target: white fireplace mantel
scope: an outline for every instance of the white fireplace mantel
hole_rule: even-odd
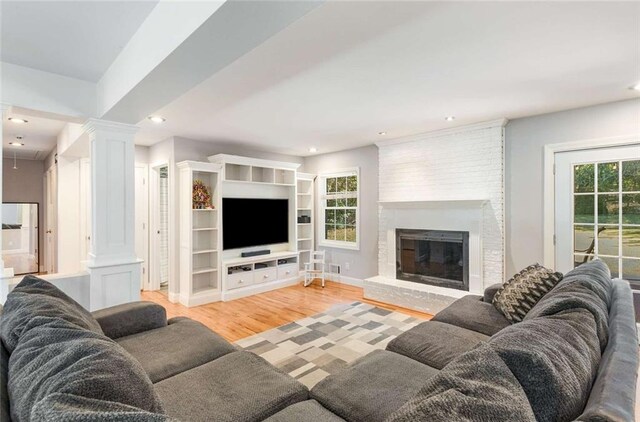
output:
[[[454,300],[468,294],[481,294],[485,286],[483,267],[483,245],[482,238],[485,207],[490,201],[486,199],[470,199],[460,200],[385,201],[380,201],[380,227],[379,276],[367,279],[364,284],[365,297],[397,304],[427,312],[434,313],[445,307]],[[465,231],[469,233],[469,291],[465,291],[410,282],[396,279],[396,229]]]

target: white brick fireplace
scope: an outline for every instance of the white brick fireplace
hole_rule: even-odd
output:
[[[504,280],[504,141],[503,130],[507,120],[499,120],[379,143],[379,275],[364,281],[364,297],[435,314],[456,299],[467,294],[481,294],[485,287]],[[396,279],[396,229],[448,230],[469,232],[469,292]]]

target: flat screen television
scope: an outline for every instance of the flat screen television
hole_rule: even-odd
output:
[[[288,199],[262,199],[240,198],[222,198],[223,230],[223,250],[267,245],[281,243],[289,242],[289,217],[288,213],[289,209]]]

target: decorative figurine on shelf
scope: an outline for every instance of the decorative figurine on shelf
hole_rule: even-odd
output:
[[[195,209],[214,209],[211,199],[211,195],[208,188],[202,180],[197,180],[197,179],[193,181],[193,197],[192,195],[193,207]]]

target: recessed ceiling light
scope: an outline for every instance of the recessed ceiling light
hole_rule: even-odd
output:
[[[149,116],[148,119],[154,123],[159,124],[160,124],[166,121],[166,119],[160,116]]]
[[[386,135],[386,132],[384,131],[380,131],[382,132],[378,132],[378,135],[382,136]]]
[[[313,153],[317,152],[317,148],[315,147],[310,147],[309,150],[309,152]]]
[[[445,118],[446,121],[451,121],[455,120],[455,116],[448,116],[446,117]]]
[[[24,146],[24,143],[18,142],[12,141],[14,142],[9,142],[9,145],[13,146],[18,147]]]
[[[28,123],[28,121],[24,119],[20,118],[15,118],[11,117],[7,119],[12,122],[17,124],[21,124]]]
[[[640,91],[640,82],[630,87],[629,89],[633,90]]]

